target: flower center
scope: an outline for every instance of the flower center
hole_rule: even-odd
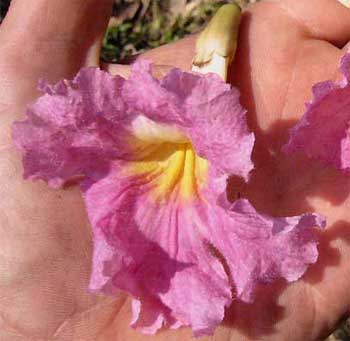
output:
[[[199,190],[206,185],[208,165],[208,161],[198,156],[190,143],[167,143],[160,144],[155,148],[150,149],[150,153],[141,161],[133,162],[131,166],[130,171],[135,174],[144,176],[151,185],[151,190],[152,194],[157,201],[167,200],[174,195],[186,200],[190,200],[198,197]]]

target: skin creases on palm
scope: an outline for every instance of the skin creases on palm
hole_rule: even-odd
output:
[[[286,157],[279,150],[288,138],[288,130],[302,114],[305,101],[311,98],[311,85],[321,80],[337,78],[338,62],[344,51],[321,39],[315,39],[305,34],[305,28],[274,1],[267,1],[247,11],[243,19],[237,58],[231,70],[231,82],[242,91],[241,102],[248,110],[248,122],[258,138],[253,156],[255,167],[249,183],[245,184],[239,179],[231,179],[229,195],[234,198],[238,195],[249,198],[256,208],[271,215],[294,215],[313,210],[328,217],[328,227],[320,237],[320,260],[300,281],[287,287],[282,283],[259,288],[259,299],[252,306],[236,302],[229,310],[225,321],[215,334],[215,340],[245,340],[249,338],[263,340],[311,340],[326,332],[350,307],[350,224],[349,195],[350,181],[338,172],[299,155]],[[40,72],[52,80],[73,74],[81,65],[73,59],[61,69],[62,77],[45,65],[41,71],[24,62],[19,66],[12,63],[7,48],[0,49],[3,61],[0,65],[0,266],[0,339],[13,340],[189,340],[191,335],[190,330],[166,331],[147,337],[129,328],[130,314],[128,301],[122,294],[116,299],[93,295],[86,292],[90,270],[92,244],[89,224],[78,188],[71,187],[61,190],[51,190],[44,184],[23,181],[20,157],[11,144],[10,125],[22,111],[26,103],[37,95],[34,85]],[[145,56],[160,65],[173,65],[189,70],[193,53],[193,37],[149,52]],[[124,68],[109,65],[110,72],[125,72]],[[41,63],[52,63],[48,56]]]

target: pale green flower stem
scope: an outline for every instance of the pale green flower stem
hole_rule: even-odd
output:
[[[347,7],[350,8],[350,0],[337,0]]]
[[[192,63],[192,70],[197,72],[204,73],[212,72],[218,74],[225,82],[227,79],[227,74],[228,68],[235,56],[241,16],[241,10],[238,5],[228,4],[220,8],[200,35],[197,41],[196,48],[196,53]]]

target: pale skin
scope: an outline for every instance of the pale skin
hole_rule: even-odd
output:
[[[23,180],[20,156],[11,143],[10,128],[13,121],[23,117],[24,106],[37,97],[36,84],[38,79],[43,77],[53,82],[64,77],[70,78],[84,65],[99,66],[99,46],[109,17],[111,0],[13,0],[12,7],[0,30],[0,339],[8,341],[47,340],[119,340],[152,340],[163,341],[191,340],[191,330],[161,331],[155,336],[146,337],[128,326],[130,319],[130,301],[124,296],[114,299],[87,293],[92,248],[90,228],[79,191],[76,187],[60,190],[52,190],[43,183],[33,183]],[[288,286],[282,283],[260,288],[255,305],[233,303],[223,324],[217,328],[214,336],[202,339],[219,341],[238,340],[314,340],[322,338],[350,308],[350,180],[331,168],[309,161],[301,156],[287,158],[279,150],[287,138],[287,130],[302,114],[305,102],[311,98],[311,85],[318,81],[338,78],[337,66],[350,38],[350,11],[334,0],[268,0],[250,7],[244,14],[236,60],[230,71],[232,84],[239,87],[242,93],[241,103],[248,109],[248,122],[257,137],[254,159],[256,168],[248,185],[237,179],[232,180],[230,195],[248,197],[260,211],[273,215],[294,215],[309,211],[316,211],[328,217],[328,228],[320,235],[320,261],[310,268],[302,280]],[[168,65],[190,70],[194,49],[195,36],[177,43],[148,52],[144,55],[160,66],[157,70],[162,74]],[[102,66],[114,73],[128,74],[128,66]]]

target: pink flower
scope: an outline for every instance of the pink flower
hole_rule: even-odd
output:
[[[56,188],[72,178],[80,182],[94,234],[93,268],[90,285],[92,291],[114,294],[117,289],[125,290],[134,297],[132,305],[133,313],[132,325],[147,333],[153,333],[163,326],[173,327],[190,326],[196,336],[211,334],[224,317],[224,312],[234,298],[247,302],[254,301],[254,289],[260,283],[267,283],[281,277],[289,281],[296,281],[318,257],[317,244],[312,227],[325,225],[321,217],[311,214],[287,218],[273,218],[259,214],[245,198],[230,204],[226,197],[226,182],[230,173],[246,178],[253,167],[251,160],[254,137],[248,130],[244,111],[240,105],[238,91],[213,74],[203,75],[173,69],[165,78],[159,81],[152,77],[150,64],[142,60],[134,64],[132,74],[128,80],[91,68],[81,70],[72,82],[63,81],[54,86],[40,85],[46,93],[27,109],[28,120],[14,124],[14,140],[23,153],[25,177],[32,180],[43,179]],[[232,297],[232,286],[236,293]]]
[[[288,144],[284,146],[285,153],[292,153],[301,150],[311,158],[319,159],[338,168],[346,171],[350,169],[350,54],[346,54],[341,61],[340,69],[343,76],[343,80],[339,82],[326,81],[316,84],[313,88],[313,100],[307,104],[305,113],[297,125],[291,130]]]

